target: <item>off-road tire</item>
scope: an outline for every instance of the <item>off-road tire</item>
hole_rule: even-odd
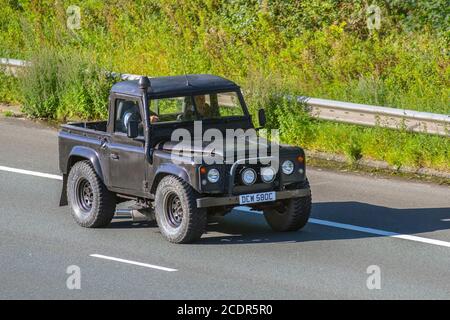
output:
[[[284,200],[282,208],[278,209],[270,209],[264,210],[264,215],[267,222],[274,231],[282,232],[295,231],[299,230],[305,226],[310,218],[312,199],[311,194],[309,196]],[[303,187],[309,187],[308,181],[306,181]]]
[[[98,228],[107,226],[111,221],[115,213],[116,203],[116,195],[108,190],[97,174],[89,161],[81,161],[74,164],[69,173],[67,184],[67,196],[72,215],[74,219],[80,226],[88,228]],[[92,191],[91,201],[87,201],[83,198],[82,191],[83,185]]]
[[[157,223],[160,231],[167,240],[173,243],[190,243],[200,239],[206,228],[207,222],[207,217],[206,210],[197,208],[196,202],[198,194],[189,184],[177,177],[169,175],[163,178],[158,185],[155,196],[155,214]],[[183,216],[179,219],[179,215],[172,212],[176,211]],[[174,216],[178,217],[176,220]]]

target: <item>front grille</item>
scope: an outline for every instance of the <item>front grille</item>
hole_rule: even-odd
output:
[[[261,192],[265,192],[269,191],[278,190],[278,188],[273,186],[273,183],[256,183],[250,186],[242,185],[238,185],[233,187],[233,194],[245,194]]]
[[[260,170],[264,166],[260,164],[244,164],[236,166],[232,189],[232,193],[235,194],[249,193],[258,192],[263,192],[272,190],[276,189],[277,190],[279,186],[279,171],[271,183],[266,183],[261,179]],[[240,173],[246,168],[250,168],[254,169],[257,175],[257,178],[254,184],[248,186],[243,183],[241,177]],[[231,166],[227,166],[227,172],[230,173]]]
[[[262,181],[260,173],[261,166],[259,165],[240,165],[238,166],[237,166],[235,175],[234,180],[234,184],[235,186],[240,185],[246,185],[242,182],[241,178],[241,174],[240,174],[243,170],[247,168],[251,168],[256,171],[257,176],[257,180],[256,178],[255,184],[263,183],[266,184],[266,183]]]

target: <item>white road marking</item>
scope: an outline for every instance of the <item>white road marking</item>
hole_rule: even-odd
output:
[[[309,223],[317,224],[332,227],[366,233],[412,241],[441,246],[450,248],[450,242],[449,242],[410,235],[396,233],[383,230],[364,227],[330,221],[312,218],[310,218]],[[58,180],[62,180],[62,176],[15,168],[0,166],[0,171],[4,171],[28,175],[52,179]],[[90,255],[99,258],[107,259],[141,266],[151,268],[167,271],[178,271],[175,269],[161,267],[143,263],[137,262],[116,258],[98,255]],[[256,211],[252,211],[245,207],[237,207],[234,209],[248,212],[261,213]],[[441,221],[447,221],[445,218]]]
[[[363,227],[347,224],[334,222],[320,219],[310,218],[309,223],[317,224],[327,226],[344,229],[356,231],[366,233],[395,238],[418,242],[440,246],[449,247],[450,249],[450,242],[443,241],[410,235],[404,234],[400,234],[383,230]]]
[[[51,174],[44,173],[33,171],[21,169],[13,168],[4,166],[0,166],[0,171],[4,171],[9,172],[22,174],[40,177],[45,178],[58,180],[62,180],[62,176]]]
[[[450,242],[449,242],[410,235],[405,234],[401,234],[383,230],[358,226],[319,219],[314,218],[310,218],[308,222],[309,223],[332,227],[337,228],[355,231],[372,234],[394,238],[418,242],[440,246],[446,247],[450,247]],[[262,214],[262,212],[256,211],[251,210],[245,207],[238,207],[234,208],[241,211]]]
[[[102,255],[98,254],[91,254],[90,256],[92,257],[119,262],[128,264],[135,265],[143,267],[155,269],[169,272],[173,272],[178,271],[177,269],[169,268],[150,264],[129,260],[107,256]]]

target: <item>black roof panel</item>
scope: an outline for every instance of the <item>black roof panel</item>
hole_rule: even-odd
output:
[[[239,86],[233,82],[224,78],[218,76],[203,74],[194,74],[196,75],[171,76],[151,78],[150,77],[151,89],[148,90],[150,95],[159,96],[182,95],[187,95],[198,92],[205,91],[237,90]],[[111,90],[116,93],[130,94],[135,95],[141,95],[137,80],[133,80],[131,81],[124,81],[116,83]]]

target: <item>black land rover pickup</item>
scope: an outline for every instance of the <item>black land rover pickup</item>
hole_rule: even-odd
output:
[[[245,133],[251,131],[258,132],[259,128],[254,127],[240,89],[234,82],[213,75],[188,75],[182,76],[152,78],[142,77],[138,80],[119,82],[112,87],[109,99],[109,116],[107,121],[62,124],[59,136],[59,151],[60,169],[63,175],[63,186],[60,205],[70,205],[74,219],[80,226],[91,228],[107,226],[113,218],[118,203],[134,200],[135,204],[130,209],[149,219],[155,219],[163,236],[173,243],[185,243],[198,240],[204,233],[209,215],[224,215],[234,207],[244,205],[256,210],[262,210],[269,225],[276,231],[294,231],[303,227],[308,221],[311,208],[311,194],[305,171],[305,155],[301,148],[275,144],[261,138],[259,133],[253,139]],[[183,153],[177,146],[181,139],[173,136],[175,132],[194,136],[190,142],[183,141]],[[210,148],[211,141],[218,142],[217,135],[225,136],[230,131],[235,132],[232,140],[226,139]],[[243,139],[245,149],[236,151],[235,139]],[[259,126],[266,124],[264,110],[259,110]],[[214,139],[209,135],[205,140],[208,130],[214,132]],[[256,152],[250,152],[251,146],[256,147]],[[270,151],[260,151],[270,146]]]

